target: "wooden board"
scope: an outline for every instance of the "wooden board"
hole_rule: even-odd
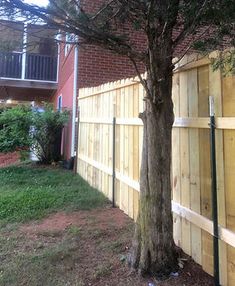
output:
[[[181,203],[181,164],[179,159],[180,149],[180,129],[178,128],[174,128],[172,132],[172,197],[175,202],[180,203]],[[179,74],[175,74],[173,80],[173,93],[174,113],[176,117],[179,117],[180,113],[179,104],[180,100],[179,85]],[[181,227],[181,218],[180,216],[173,213],[174,229],[174,239],[177,246],[181,247],[182,238]]]
[[[115,164],[116,162],[115,170],[119,172],[120,172],[120,126],[116,125],[116,139],[115,143],[116,155]],[[115,204],[120,207],[120,183],[116,178],[115,191]],[[119,88],[117,91],[116,89],[116,106],[115,115],[116,117],[120,117],[120,97],[121,93]]]
[[[224,153],[223,134],[223,130],[216,130],[216,144],[217,178],[217,185],[218,207],[218,218],[220,226],[226,227],[226,210],[225,195],[224,172]],[[222,91],[222,87],[221,83],[222,79],[221,70],[213,71],[211,66],[209,69],[209,91],[210,95],[214,97],[214,103],[215,113],[216,117],[222,117],[223,113],[222,108],[223,110]],[[219,244],[220,271],[220,281],[221,285],[227,285],[227,248],[226,243],[220,241]]]
[[[124,126],[124,167],[123,174],[128,177],[129,167],[129,145],[128,130],[128,126]],[[127,185],[125,183],[123,186],[123,194],[124,198],[123,203],[123,210],[127,215],[129,211],[129,189]],[[124,99],[124,117],[126,118],[130,117],[128,116],[129,112],[129,95],[128,90],[129,92],[129,87],[127,87],[125,88]]]
[[[181,173],[181,204],[186,207],[190,207],[190,183],[189,176],[190,178],[189,161],[189,129],[180,129],[180,151]],[[180,75],[180,116],[184,117],[188,117],[188,76],[187,72],[182,72]],[[182,248],[187,254],[191,255],[191,227],[190,223],[186,220],[182,218],[182,245],[181,243]]]
[[[201,213],[200,198],[200,179],[199,146],[199,129],[189,129],[189,145],[190,177],[190,208],[194,211],[200,214]],[[188,89],[189,113],[189,117],[198,117],[198,84],[197,69],[193,69],[188,72]],[[201,253],[201,229],[191,223],[191,253],[192,257],[197,263],[201,264],[202,260]]]
[[[211,184],[210,161],[210,143],[209,130],[201,129],[199,132],[200,164],[200,176],[201,198],[201,214],[206,217],[211,219]],[[199,110],[198,112],[200,117],[208,117],[209,115],[209,67],[205,66],[198,69],[198,73],[199,93],[198,92],[199,100]],[[202,230],[202,265],[204,270],[213,275],[213,253],[211,245],[212,245],[212,237]]]
[[[134,131],[133,126],[128,126],[128,163],[129,161],[128,170],[128,177],[132,179],[133,179],[134,173]],[[134,86],[129,86],[128,89],[128,95],[127,93],[129,103],[128,110],[128,117],[133,118],[134,116]],[[134,218],[134,196],[133,192],[134,192],[133,188],[129,187],[128,188],[128,203],[129,201],[128,208],[128,215],[132,218]]]
[[[226,192],[225,196],[226,200],[226,210],[227,226],[229,230],[235,231],[235,194],[234,190],[235,182],[235,147],[235,130],[224,130],[224,162],[225,180]],[[235,116],[235,79],[231,77],[223,78],[223,116]],[[228,247],[228,276],[229,286],[235,285],[235,269],[234,265],[235,257],[235,248]]]

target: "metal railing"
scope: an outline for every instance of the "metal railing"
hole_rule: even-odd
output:
[[[22,54],[20,53],[7,53],[3,52],[5,53],[0,53],[0,77],[13,78],[21,78],[22,64]]]
[[[52,81],[57,81],[57,57],[41,55],[42,54],[25,53],[27,54],[12,52],[14,53],[0,52],[0,77],[16,79],[29,80]]]

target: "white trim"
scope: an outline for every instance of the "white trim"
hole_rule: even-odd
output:
[[[60,60],[61,47],[60,43],[57,43],[57,75],[56,79],[57,77],[56,81],[58,82],[59,76]],[[56,40],[60,40],[61,35],[58,35],[58,39]]]
[[[63,103],[63,97],[62,93],[58,96],[57,101],[57,110],[62,111]],[[59,106],[60,103],[61,106]]]
[[[66,57],[68,52],[68,44],[65,42],[67,42],[68,34],[67,32],[65,36],[65,40],[64,53],[65,58]]]
[[[54,83],[52,84],[57,83],[59,82],[57,81],[52,81],[36,80],[28,79],[14,78],[0,77],[0,80],[4,80],[17,81],[32,82],[48,83]]]
[[[71,157],[74,157],[75,155],[75,138],[76,120],[76,115],[77,107],[76,109],[77,104],[78,86],[78,45],[75,45],[74,50],[74,73],[73,92],[73,99],[72,118],[72,126],[71,151]]]
[[[23,80],[25,79],[26,67],[26,61],[27,45],[27,24],[28,23],[24,24],[23,40],[23,44],[22,59],[22,64],[21,75],[21,79]]]
[[[72,45],[70,44],[74,41],[71,41],[71,38],[76,36],[73,35],[75,34],[67,33],[66,32],[65,40],[66,44],[65,42],[64,53],[65,57],[68,55]]]

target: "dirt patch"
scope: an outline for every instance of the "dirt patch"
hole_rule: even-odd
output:
[[[98,229],[103,230],[111,227],[112,226],[115,228],[123,228],[126,224],[130,223],[130,219],[117,208],[113,209],[109,207],[105,208],[96,210],[83,211],[79,211],[71,213],[60,212],[55,214],[50,215],[49,217],[39,222],[35,222],[24,225],[20,227],[20,231],[26,234],[33,234],[35,235],[44,231],[63,231],[72,225],[74,226],[83,227],[89,225],[93,225],[95,224]]]
[[[0,284],[8,286],[21,285],[40,286],[38,285],[51,286],[69,285],[76,286],[143,286],[153,285],[156,286],[194,286],[213,285],[213,279],[208,275],[196,264],[188,258],[185,264],[184,269],[180,271],[178,277],[170,277],[168,280],[160,282],[148,277],[143,278],[130,271],[126,264],[126,258],[131,245],[131,241],[133,234],[133,222],[124,214],[118,209],[109,208],[87,211],[81,211],[70,213],[63,212],[54,214],[39,222],[35,222],[21,226],[18,230],[3,232],[1,243],[4,247],[0,250],[0,258],[4,258],[2,269],[0,269]]]

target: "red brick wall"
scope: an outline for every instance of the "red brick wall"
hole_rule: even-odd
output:
[[[108,51],[95,46],[87,46],[85,47],[79,47],[79,88],[97,86],[101,84],[122,79],[134,76],[137,74],[131,62],[127,58],[115,55]],[[141,72],[145,71],[142,67]]]
[[[125,57],[119,56],[109,51],[93,45],[86,45],[79,47],[79,88],[95,86],[108,82],[118,80],[125,78],[131,77],[136,75],[135,69],[132,63],[129,59]],[[144,37],[138,32],[133,32],[127,24],[123,32],[131,36],[131,44],[136,47],[140,50],[146,45],[146,41]],[[82,0],[81,4],[84,10],[89,13],[94,13],[100,8],[102,4],[107,2],[107,0]],[[144,68],[143,65],[140,65],[141,72],[144,72]]]
[[[13,152],[11,153],[0,153],[0,168],[6,167],[14,164],[18,162],[19,162],[20,158],[19,152]]]

